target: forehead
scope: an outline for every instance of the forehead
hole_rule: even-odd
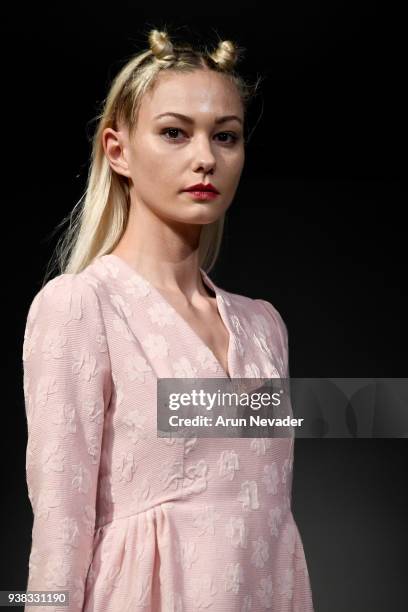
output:
[[[224,75],[208,70],[197,70],[190,73],[182,73],[170,72],[165,74],[161,73],[152,89],[146,93],[143,99],[140,110],[145,116],[152,118],[156,115],[165,112],[179,112],[191,116],[196,114],[213,115],[219,115],[233,113],[243,117],[242,103],[236,86]]]

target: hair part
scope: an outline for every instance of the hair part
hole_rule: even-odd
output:
[[[124,65],[112,82],[107,96],[103,102],[101,112],[96,116],[97,126],[93,136],[91,156],[85,192],[67,217],[58,225],[57,229],[68,220],[70,225],[58,242],[51,262],[58,267],[58,273],[79,273],[97,257],[110,253],[121,239],[127,223],[130,201],[128,179],[112,170],[103,148],[102,137],[104,130],[109,127],[117,130],[119,124],[125,124],[130,134],[134,131],[142,98],[146,92],[152,89],[159,75],[166,71],[185,73],[203,69],[215,71],[226,75],[236,87],[246,114],[249,101],[255,96],[261,79],[250,85],[235,71],[235,67],[244,54],[244,49],[230,40],[221,40],[215,50],[195,49],[189,45],[174,45],[165,30],[152,29],[148,35],[149,49],[134,56]],[[199,251],[199,265],[207,272],[214,266],[221,246],[225,214],[213,223],[203,226],[200,236]],[[48,269],[43,285],[52,270]]]

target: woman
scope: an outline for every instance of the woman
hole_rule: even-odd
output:
[[[150,31],[150,49],[136,56],[121,70],[112,85],[94,138],[93,157],[84,206],[66,237],[61,259],[63,272],[46,283],[34,298],[28,314],[23,353],[28,438],[27,453],[27,482],[34,518],[27,590],[69,591],[69,605],[58,610],[103,612],[158,611],[191,612],[198,610],[257,612],[262,610],[308,612],[313,609],[308,573],[301,541],[290,507],[293,454],[292,438],[157,438],[156,390],[158,378],[239,378],[288,376],[287,327],[271,303],[227,292],[214,284],[207,274],[216,259],[221,240],[224,217],[237,189],[244,162],[245,112],[251,89],[233,69],[240,52],[231,41],[222,41],[213,53],[173,45],[166,32]]]

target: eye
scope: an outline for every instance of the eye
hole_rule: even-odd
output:
[[[167,128],[163,130],[162,130],[161,134],[167,134],[176,132],[180,132],[183,131],[178,128]],[[171,138],[167,138],[167,140],[176,140],[175,138],[169,137]]]
[[[238,137],[235,133],[229,132],[221,132],[216,135],[219,136],[221,135],[228,136],[232,139],[230,141],[222,140],[220,141],[227,144],[231,144],[235,143],[238,139]],[[172,133],[179,132],[183,132],[184,134],[184,131],[179,128],[169,127],[171,128],[166,128],[160,132],[162,133],[160,134],[166,135]],[[164,139],[168,140],[177,142],[177,138],[170,137]]]
[[[223,135],[232,137],[230,142],[233,143],[237,141],[238,140],[238,136],[235,134],[231,132],[222,132],[217,135]],[[224,142],[226,141],[221,141]]]

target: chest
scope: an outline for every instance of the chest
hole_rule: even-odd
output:
[[[189,306],[188,308],[167,296],[168,301],[181,319],[183,324],[186,324],[194,333],[212,352],[224,370],[229,374],[228,361],[228,354],[230,334],[223,321],[218,310],[216,297],[208,296],[202,304],[195,308]]]
[[[229,333],[224,324],[218,312],[215,297],[210,316],[207,316],[205,322],[200,318],[191,321],[192,328],[214,354],[222,366],[224,371],[228,373],[228,363]]]

